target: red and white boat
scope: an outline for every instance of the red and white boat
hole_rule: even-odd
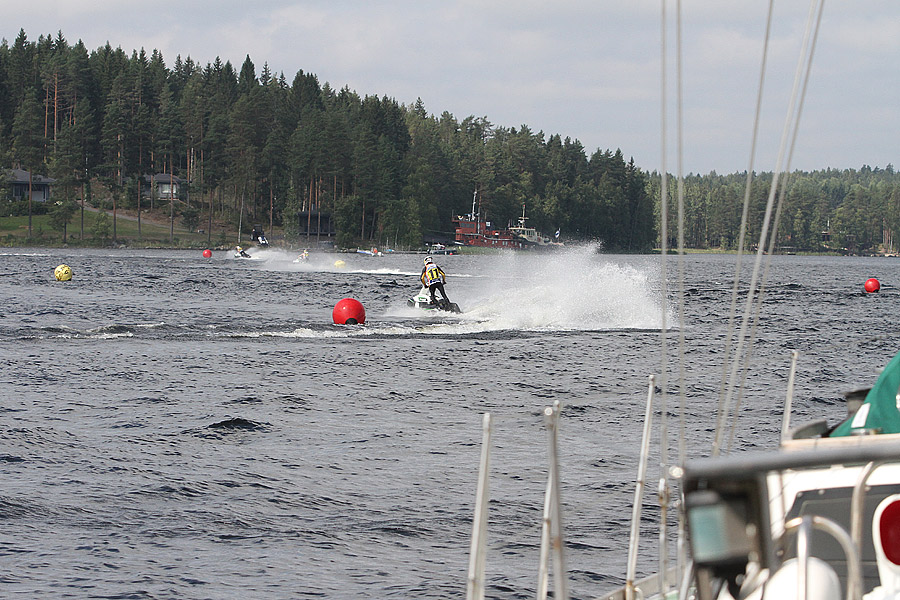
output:
[[[525,226],[526,217],[524,204],[522,215],[519,219],[518,225],[504,229],[493,229],[490,221],[482,221],[480,213],[476,209],[477,190],[473,198],[472,212],[467,215],[458,216],[452,220],[456,225],[456,242],[461,245],[481,247],[515,249],[525,249],[533,247],[547,247],[562,246],[561,243],[552,241],[549,237],[544,236],[534,228]]]
[[[474,214],[455,217],[453,221],[456,225],[456,242],[466,246],[514,249],[524,249],[529,244],[509,230],[491,229],[491,223],[481,220],[479,215]]]

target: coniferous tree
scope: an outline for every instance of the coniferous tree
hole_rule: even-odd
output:
[[[27,193],[28,227],[28,237],[32,237],[32,219],[33,209],[32,205],[33,177],[36,170],[41,168],[43,164],[43,153],[44,141],[41,132],[41,115],[39,105],[31,93],[25,95],[17,110],[14,120],[12,130],[13,142],[11,150],[13,160],[18,163],[29,172],[29,180]]]
[[[8,130],[13,118],[15,103],[9,83],[10,63],[10,49],[5,39],[0,39],[0,152],[4,149],[8,148],[8,145],[3,143],[4,139],[8,134]],[[0,160],[4,160],[1,155]]]
[[[579,141],[534,131],[527,125],[511,128],[494,126],[486,117],[469,116],[459,121],[451,114],[429,115],[421,98],[408,107],[385,95],[361,95],[345,86],[338,89],[299,69],[290,83],[264,63],[259,78],[248,55],[238,71],[218,58],[204,68],[178,55],[170,71],[158,50],[123,51],[108,44],[89,52],[80,41],[71,46],[61,32],[29,41],[23,29],[12,44],[0,41],[0,158],[6,167],[20,165],[31,172],[45,171],[57,180],[54,191],[62,201],[80,195],[83,203],[94,179],[102,184],[101,201],[112,199],[114,238],[117,206],[141,210],[139,180],[154,172],[166,172],[187,182],[186,196],[170,201],[170,238],[174,237],[175,207],[200,208],[211,232],[214,218],[232,230],[245,216],[296,232],[305,213],[307,231],[323,231],[319,219],[330,218],[342,244],[393,243],[414,246],[428,236],[452,238],[452,217],[471,211],[473,195],[477,190],[475,211],[498,227],[514,224],[526,209],[527,224],[549,234],[561,229],[564,238],[599,240],[610,250],[643,251],[658,242],[655,223],[661,174],[644,172],[620,150],[597,149],[588,155]],[[871,252],[882,244],[893,248],[893,235],[900,227],[900,181],[890,164],[885,168],[860,167],[781,175],[784,203],[777,225],[777,245],[799,249],[844,248],[849,252]],[[684,180],[685,244],[695,247],[737,248],[747,173],[721,174],[689,175]],[[756,173],[751,179],[747,239],[756,239],[773,179],[772,173]],[[669,246],[677,244],[674,212],[670,211]],[[673,180],[668,188],[673,203],[677,187]]]
[[[67,241],[67,228],[77,209],[76,203],[69,199],[55,202],[49,213],[49,221],[52,228],[62,232],[64,245]]]
[[[180,164],[181,152],[184,147],[183,134],[184,130],[176,102],[168,85],[164,85],[160,98],[160,115],[155,134],[157,151],[161,160],[162,172],[169,174],[169,204],[170,242],[174,242],[174,225],[176,213],[175,206],[176,199],[174,191],[175,167]]]

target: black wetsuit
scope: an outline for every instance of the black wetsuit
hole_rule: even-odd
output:
[[[424,286],[428,288],[430,292],[432,304],[437,304],[436,292],[440,291],[441,295],[446,303],[449,303],[449,299],[444,289],[443,283],[446,277],[442,269],[435,264],[429,264],[424,267],[420,279]],[[430,268],[433,270],[428,274]]]

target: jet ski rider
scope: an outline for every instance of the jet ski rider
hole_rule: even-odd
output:
[[[440,291],[442,297],[445,303],[450,302],[444,289],[444,284],[446,280],[446,276],[442,269],[434,262],[431,256],[427,256],[424,260],[424,266],[420,278],[423,286],[429,289],[431,298],[431,304],[437,304],[436,295],[436,291]]]

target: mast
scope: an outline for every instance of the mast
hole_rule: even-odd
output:
[[[471,215],[475,223],[475,230],[476,234],[484,233],[482,231],[480,216],[480,210],[476,214],[477,202],[477,184],[473,192],[473,202],[472,206]]]

